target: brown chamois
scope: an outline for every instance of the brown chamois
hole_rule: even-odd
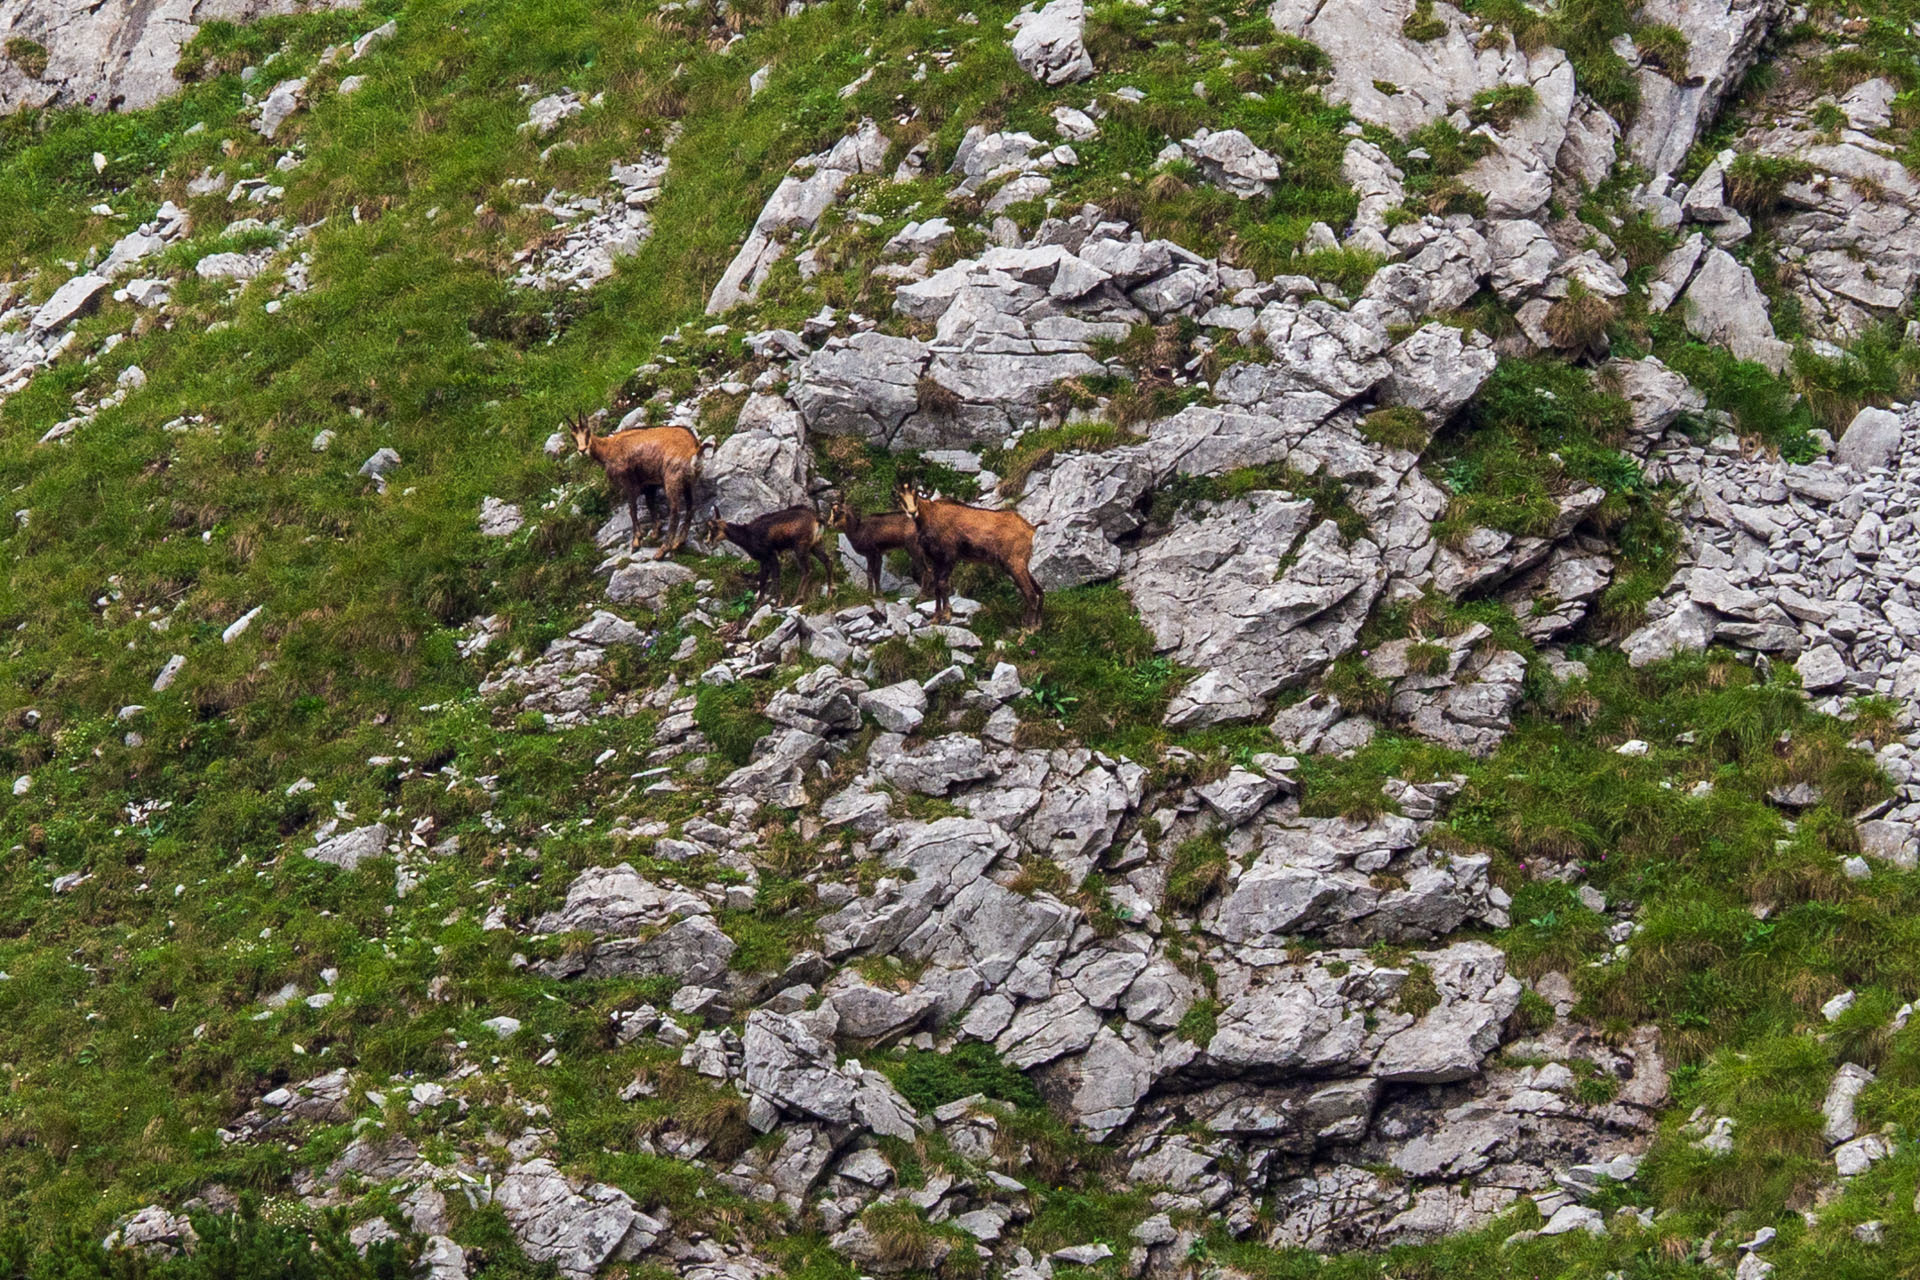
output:
[[[924,566],[918,551],[918,530],[913,518],[902,511],[865,515],[856,512],[843,501],[832,504],[827,521],[828,528],[843,533],[858,555],[866,560],[870,592],[877,595],[881,590],[881,570],[887,551],[905,549],[910,557],[912,576],[924,591]]]
[[[916,522],[920,554],[931,582],[936,605],[935,620],[945,622],[951,617],[950,578],[956,563],[969,561],[999,566],[1010,576],[1025,602],[1023,625],[1030,629],[1041,622],[1043,593],[1027,568],[1037,527],[1012,510],[990,510],[919,496],[910,485],[901,485],[899,496],[903,508]]]
[[[649,527],[661,535],[661,545],[654,558],[662,559],[685,543],[694,518],[694,492],[702,453],[713,446],[711,441],[701,441],[692,431],[680,426],[624,429],[605,436],[593,435],[592,420],[577,416],[569,426],[578,451],[601,464],[616,495],[626,499],[632,529],[630,547],[637,551],[642,540],[637,501],[644,495],[649,513]],[[664,527],[660,521],[654,494],[664,491],[668,509]]]
[[[800,585],[794,601],[804,600],[810,588],[811,558],[817,558],[823,567],[829,592],[832,586],[832,564],[824,544],[825,527],[814,511],[802,505],[762,515],[745,524],[724,521],[715,507],[705,527],[705,541],[716,546],[723,538],[737,545],[760,565],[755,594],[757,600],[778,590],[781,553],[791,553],[800,571]]]

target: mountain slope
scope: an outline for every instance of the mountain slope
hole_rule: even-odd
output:
[[[1508,1275],[1901,1273],[1915,1265],[1912,881],[1910,511],[1909,155],[1917,49],[1900,13],[1823,10],[1791,28],[1778,6],[1102,6],[1019,17],[1013,6],[406,4],[203,25],[180,59],[181,92],[136,113],[22,112],[0,125],[0,481],[12,498],[0,595],[6,889],[0,892],[0,1201],[14,1270],[113,1274],[94,1241],[155,1248],[159,1274],[214,1274],[225,1231],[256,1251],[239,1272],[517,1274],[1017,1272]],[[738,521],[793,502],[884,509],[904,479],[1040,520],[1041,627],[998,573],[962,568],[957,626],[869,593],[851,560],[828,600],[761,608],[746,562],[702,538],[667,562],[627,553],[624,509],[558,428],[597,408],[714,437],[699,506]],[[10,41],[10,75],[70,76]]]

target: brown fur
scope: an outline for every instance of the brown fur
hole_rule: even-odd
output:
[[[866,560],[870,593],[879,594],[881,590],[881,571],[886,551],[903,548],[910,555],[913,578],[924,588],[924,566],[918,550],[918,530],[913,518],[902,511],[865,515],[855,512],[845,502],[836,502],[831,508],[827,522],[828,528],[845,534],[855,551]]]
[[[1013,510],[988,510],[954,502],[921,497],[908,486],[901,486],[900,498],[903,508],[916,522],[920,552],[931,580],[936,604],[936,620],[944,622],[951,617],[950,578],[956,563],[966,561],[996,565],[1009,575],[1025,601],[1024,626],[1032,628],[1041,622],[1043,594],[1028,568],[1036,527]]]
[[[644,495],[649,513],[649,527],[663,539],[655,558],[663,558],[685,544],[694,518],[694,494],[702,453],[713,446],[684,427],[634,428],[596,437],[591,420],[577,416],[569,426],[578,451],[601,465],[617,497],[626,499],[632,528],[630,547],[636,551],[641,545],[641,524],[638,517],[638,500]],[[665,493],[668,511],[663,526],[654,500],[657,492]]]
[[[817,558],[822,565],[829,592],[832,586],[832,563],[824,545],[825,527],[813,510],[801,505],[762,515],[745,524],[724,521],[715,507],[705,527],[705,540],[713,545],[724,539],[741,548],[760,565],[756,586],[756,600],[778,590],[781,553],[791,553],[801,573],[796,602],[805,598],[810,588],[811,559]]]

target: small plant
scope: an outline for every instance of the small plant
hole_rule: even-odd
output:
[[[1613,1101],[1620,1093],[1621,1083],[1618,1077],[1601,1070],[1592,1062],[1577,1058],[1572,1064],[1577,1078],[1573,1091],[1575,1100],[1586,1106],[1604,1106]]]
[[[1030,686],[1029,699],[1034,708],[1047,717],[1055,719],[1067,719],[1081,700],[1077,696],[1067,693],[1051,681],[1042,679]]]
[[[1568,295],[1553,305],[1543,320],[1543,329],[1557,348],[1579,357],[1604,353],[1608,345],[1608,330],[1616,315],[1615,307],[1609,299],[1592,292],[1576,281],[1570,285]]]
[[[1551,1027],[1555,1020],[1555,1009],[1551,1003],[1532,989],[1527,987],[1522,993],[1518,1006],[1509,1021],[1509,1030],[1516,1035],[1525,1035],[1537,1033]]]
[[[1815,106],[1809,117],[1810,122],[1817,133],[1828,135],[1836,135],[1848,126],[1849,121],[1844,111],[1833,101],[1824,101]]]
[[[1182,1017],[1176,1028],[1176,1034],[1180,1039],[1203,1047],[1213,1039],[1218,1029],[1218,1017],[1222,1007],[1219,1001],[1209,998],[1202,998],[1194,1003]]]
[[[6,42],[4,48],[6,58],[30,79],[38,79],[45,73],[50,61],[49,51],[37,42],[23,37],[11,37]]]
[[[1385,447],[1394,448],[1417,454],[1423,450],[1431,437],[1431,427],[1426,414],[1419,409],[1408,406],[1394,406],[1373,411],[1361,421],[1361,432],[1367,439]]]
[[[1787,157],[1748,153],[1737,157],[1725,170],[1725,196],[1731,206],[1750,216],[1763,216],[1777,208],[1786,185],[1806,180],[1811,175],[1811,166],[1803,161]]]
[[[744,765],[750,760],[755,743],[773,729],[772,723],[760,713],[756,689],[744,682],[725,685],[702,685],[697,694],[694,715],[695,722],[724,757],[736,765]]]
[[[1419,962],[1412,962],[1407,967],[1407,977],[1401,986],[1396,1002],[1396,1009],[1417,1018],[1421,1017],[1441,1003],[1441,997],[1430,966]]]
[[[1443,38],[1448,32],[1447,24],[1433,13],[1433,0],[1417,0],[1413,10],[1403,24],[1402,33],[1410,40],[1420,43],[1424,43]]]
[[[1036,1108],[1045,1106],[1037,1089],[1023,1073],[1000,1060],[989,1044],[970,1042],[955,1047],[949,1054],[914,1049],[895,1061],[882,1063],[901,1095],[923,1113],[976,1093],[1021,1108]]]
[[[1529,84],[1503,84],[1493,88],[1481,91],[1474,96],[1469,115],[1477,124],[1488,124],[1503,131],[1532,114],[1539,102],[1537,91]]]
[[[1033,856],[1022,862],[1020,871],[1008,887],[1014,892],[1029,896],[1042,892],[1058,897],[1064,896],[1071,888],[1066,870],[1058,863],[1048,858]]]
[[[958,412],[963,403],[959,394],[930,375],[921,375],[916,384],[916,398],[919,411],[933,416],[949,418]]]
[[[1343,707],[1362,714],[1377,715],[1385,711],[1391,698],[1391,686],[1370,672],[1357,654],[1348,654],[1337,660],[1329,670],[1325,683],[1326,690],[1339,700]]]
[[[1633,40],[1643,63],[1664,73],[1670,79],[1680,83],[1688,78],[1690,49],[1686,34],[1671,24],[1649,24],[1633,32]]]
[[[875,1203],[862,1214],[861,1221],[871,1240],[878,1265],[876,1269],[891,1272],[927,1269],[937,1263],[936,1251],[941,1243],[932,1228],[912,1205],[903,1201]]]
[[[1444,674],[1451,662],[1452,652],[1446,645],[1433,642],[1417,642],[1407,648],[1406,658],[1409,670],[1422,675],[1433,676]]]
[[[1225,886],[1229,864],[1228,855],[1221,837],[1216,831],[1184,840],[1175,850],[1169,867],[1165,901],[1169,911],[1189,912],[1198,908]]]

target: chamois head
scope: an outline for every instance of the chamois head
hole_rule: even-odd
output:
[[[824,521],[826,527],[833,530],[843,532],[847,531],[853,522],[853,512],[844,500],[837,500],[830,505]]]
[[[568,428],[578,452],[585,454],[590,452],[592,433],[590,420],[584,415],[576,414],[569,419]]]
[[[708,518],[702,526],[703,540],[710,544],[717,544],[725,540],[726,523],[722,518],[716,504],[712,509]]]
[[[911,483],[902,482],[899,486],[897,492],[897,499],[902,510],[909,516],[918,519],[920,512],[920,499],[914,487]]]

